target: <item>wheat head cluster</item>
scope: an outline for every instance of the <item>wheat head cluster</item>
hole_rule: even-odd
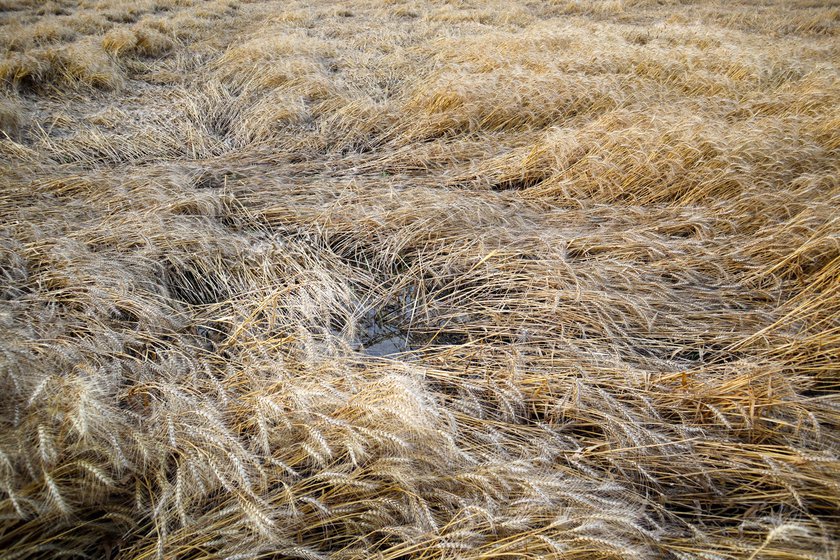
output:
[[[826,0],[355,0],[0,0],[0,558],[401,560],[512,559],[829,560],[840,557],[840,3]]]

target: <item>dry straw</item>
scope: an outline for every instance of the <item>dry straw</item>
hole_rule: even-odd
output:
[[[840,555],[840,386],[840,134],[837,8],[821,2],[493,2],[251,2],[232,0],[2,1],[0,17],[0,217],[0,558],[16,558],[583,559],[827,559]]]

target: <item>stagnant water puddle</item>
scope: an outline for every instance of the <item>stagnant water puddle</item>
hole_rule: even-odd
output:
[[[359,351],[371,356],[380,357],[388,357],[413,350],[410,340],[410,335],[407,328],[408,320],[404,321],[402,310],[390,308],[386,311],[378,309],[370,309],[359,322],[359,331],[354,345]]]
[[[353,346],[359,351],[367,355],[377,357],[389,357],[409,352],[416,349],[417,345],[410,333],[412,322],[412,310],[415,306],[414,288],[408,288],[403,290],[390,302],[380,307],[369,308],[358,322],[358,331]]]
[[[408,342],[407,338],[400,334],[379,340],[379,341],[370,343],[361,347],[362,351],[368,355],[378,357],[389,357],[398,354],[410,351],[412,349]]]
[[[358,308],[365,311],[356,323],[356,334],[351,343],[355,350],[367,356],[405,359],[419,351],[428,350],[430,346],[457,345],[466,343],[466,338],[458,327],[458,321],[451,325],[452,317],[446,319],[429,308],[428,302],[424,303],[418,299],[416,287],[410,286],[401,290],[384,304],[370,307],[360,303]]]

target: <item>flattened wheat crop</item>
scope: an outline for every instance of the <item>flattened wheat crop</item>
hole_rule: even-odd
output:
[[[840,8],[831,1],[584,0],[490,1],[0,0],[0,558],[501,560],[508,559],[830,560],[840,556]]]

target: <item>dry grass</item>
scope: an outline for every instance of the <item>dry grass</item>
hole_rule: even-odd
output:
[[[654,0],[522,2],[271,2],[167,0],[0,1],[0,21],[0,217],[0,558],[592,559],[827,559],[840,556],[840,145],[839,8],[829,2],[662,2]]]

